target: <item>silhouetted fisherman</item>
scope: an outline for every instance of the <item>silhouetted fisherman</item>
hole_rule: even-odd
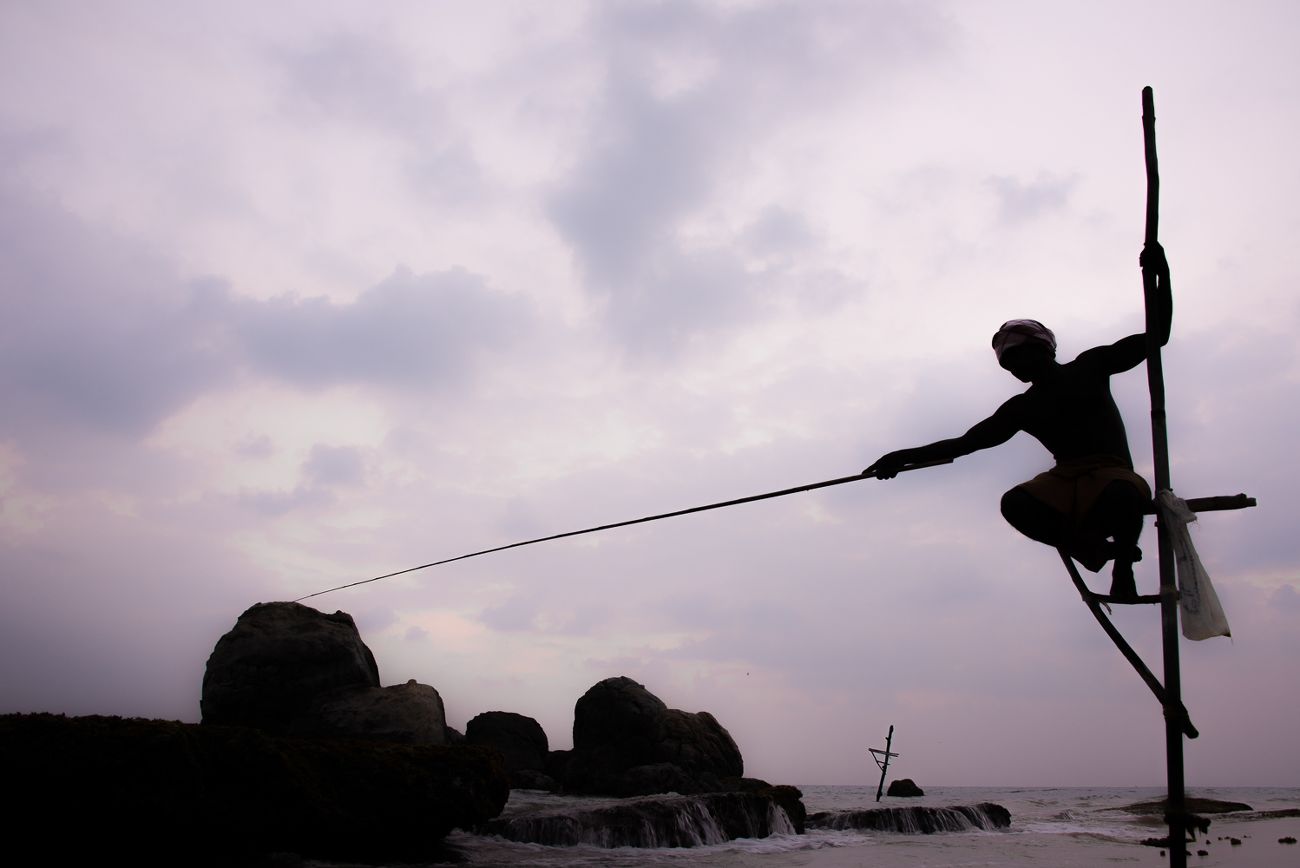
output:
[[[1126,600],[1137,596],[1132,564],[1142,557],[1138,544],[1151,494],[1147,481],[1134,472],[1123,421],[1110,391],[1109,377],[1135,367],[1147,358],[1146,333],[1133,334],[1110,345],[1090,348],[1068,363],[1057,363],[1055,334],[1035,320],[1010,320],[999,329],[991,341],[1000,365],[1031,387],[1006,401],[992,414],[959,437],[886,454],[864,471],[889,480],[908,464],[951,459],[1002,444],[1021,430],[1033,435],[1054,455],[1055,467],[1004,493],[1000,511],[1011,525],[1030,538],[1064,550],[1093,573],[1113,559],[1111,596]],[[1163,249],[1158,244],[1144,250],[1139,262],[1157,269],[1157,292],[1147,325],[1162,347],[1169,339],[1172,311],[1169,270]]]

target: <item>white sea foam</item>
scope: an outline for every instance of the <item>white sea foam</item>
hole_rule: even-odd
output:
[[[506,866],[609,868],[660,866],[667,868],[726,868],[799,865],[808,868],[848,868],[867,864],[881,868],[896,866],[1054,865],[1063,868],[1118,862],[1157,866],[1163,863],[1156,850],[1138,844],[1142,839],[1164,836],[1159,820],[1122,810],[1130,804],[1162,798],[1162,789],[1044,788],[927,788],[924,798],[875,800],[875,787],[801,786],[809,812],[869,810],[877,807],[975,805],[987,801],[1007,808],[1013,818],[1010,829],[945,832],[927,835],[855,830],[812,829],[801,835],[782,832],[763,838],[748,838],[692,847],[658,848],[549,847],[457,832],[449,840],[475,868]],[[1195,790],[1190,795],[1247,803],[1260,812],[1300,807],[1300,789],[1235,788]],[[506,813],[546,810],[582,810],[615,804],[620,800],[515,791]],[[1245,847],[1233,847],[1224,841],[1197,865],[1251,864],[1235,857],[1275,844],[1283,834],[1294,834],[1300,819],[1273,821]],[[1211,834],[1225,835],[1251,818],[1212,817]]]

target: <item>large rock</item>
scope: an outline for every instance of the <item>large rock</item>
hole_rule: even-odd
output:
[[[372,653],[362,641],[351,616],[341,611],[328,615],[301,604],[286,602],[258,603],[243,613],[230,631],[220,638],[207,662],[200,698],[203,724],[249,726],[280,734],[289,733],[322,698],[342,691],[379,687],[378,669]]]
[[[628,677],[603,679],[586,692],[576,703],[573,733],[574,748],[566,760],[563,785],[567,792],[622,796],[643,795],[666,792],[695,793],[723,790],[723,780],[743,776],[743,757],[728,732],[707,712],[690,713],[668,708],[659,698]]]
[[[340,611],[328,615],[295,602],[257,603],[241,615],[232,630],[220,638],[208,660],[201,697],[202,721],[206,724],[247,726],[282,735],[346,737],[412,744],[442,745],[449,742],[442,699],[434,688],[414,682],[381,688],[374,656],[362,640],[351,615]]]
[[[479,714],[468,722],[465,737],[466,743],[490,747],[501,752],[513,786],[534,789],[555,789],[558,785],[545,771],[548,759],[548,739],[543,729],[535,719],[516,713],[500,711],[490,711]]]
[[[411,680],[404,684],[380,688],[370,687],[336,692],[317,702],[292,727],[295,734],[320,736],[349,737],[409,744],[443,745],[449,742],[443,701],[435,688]]]
[[[43,853],[56,863],[223,866],[252,863],[269,853],[295,853],[314,859],[379,863],[432,861],[444,855],[442,839],[452,827],[471,828],[500,814],[509,794],[507,777],[496,752],[470,746],[440,747],[278,737],[253,729],[102,717],[69,718],[52,715],[0,715],[0,761],[7,793],[6,844],[14,853]]]

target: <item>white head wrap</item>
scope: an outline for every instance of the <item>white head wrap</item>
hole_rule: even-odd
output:
[[[1005,322],[993,336],[992,345],[999,362],[1007,350],[1013,347],[1029,343],[1039,343],[1045,345],[1055,354],[1057,343],[1053,332],[1041,323],[1031,319],[1016,319]]]

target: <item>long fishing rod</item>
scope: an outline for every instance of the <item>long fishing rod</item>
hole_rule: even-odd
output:
[[[338,586],[303,596],[293,601],[297,602],[336,591],[358,586],[433,567],[509,549],[570,537],[737,505],[799,493],[875,477],[875,473],[863,473],[824,481],[660,514],[551,535],[489,548],[441,560]],[[902,472],[951,463],[952,458],[925,462],[920,462],[900,468],[898,472]]]

